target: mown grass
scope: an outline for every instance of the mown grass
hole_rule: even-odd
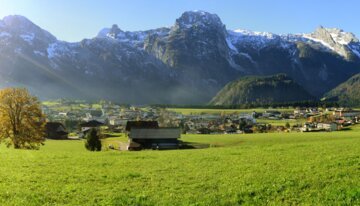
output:
[[[47,141],[45,146],[38,151],[17,150],[0,147],[0,205],[360,205],[360,126],[348,131],[325,133],[281,133],[238,135],[183,135],[183,141],[194,143],[208,144],[210,148],[202,149],[158,151],[124,152],[115,151],[87,152],[82,141]]]
[[[287,108],[267,109],[263,108],[243,109],[203,109],[185,108],[167,108],[167,110],[172,111],[183,114],[184,115],[189,115],[194,114],[192,115],[201,114],[233,114],[248,113],[252,113],[253,111],[258,112],[263,112],[267,110],[273,110],[285,112],[291,112],[294,110],[291,108]]]
[[[58,101],[42,101],[41,104],[45,106],[50,107],[52,110],[57,111],[64,111],[79,110],[84,109],[90,107],[93,109],[101,109],[102,106],[99,104],[93,104],[75,103],[67,105],[62,103]]]

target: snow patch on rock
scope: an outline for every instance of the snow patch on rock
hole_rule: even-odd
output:
[[[74,49],[80,44],[78,43],[70,43],[58,41],[59,42],[52,43],[48,45],[47,51],[47,55],[49,59],[51,59],[57,57],[68,56],[70,57],[76,55],[77,53]]]
[[[325,63],[319,72],[319,74],[318,74],[321,80],[326,81],[328,78],[327,65],[326,67]]]
[[[326,42],[320,39],[314,38],[307,34],[305,34],[304,37],[305,38],[314,42],[320,43],[321,44],[327,48],[336,52],[336,49]]]
[[[354,49],[352,49],[352,51],[354,54],[360,58],[360,52]]]
[[[26,34],[21,34],[20,37],[26,42],[31,45],[33,44],[33,41],[35,37],[35,34],[33,33],[30,33]]]
[[[43,52],[36,50],[35,50],[32,52],[36,55],[41,56],[45,56],[47,55]]]
[[[6,32],[0,32],[0,38],[9,38],[13,36],[9,33],[7,32]]]
[[[17,48],[13,51],[17,54],[22,54],[22,48]]]
[[[242,56],[246,57],[248,59],[253,63],[256,64],[256,63],[248,53],[240,52],[239,54]]]
[[[226,38],[226,41],[228,46],[233,52],[238,53],[239,53],[237,49],[232,43],[230,39],[231,38]]]

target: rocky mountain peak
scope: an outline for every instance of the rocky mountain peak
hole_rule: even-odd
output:
[[[317,39],[318,39],[322,40],[331,45],[336,44],[336,43],[333,39],[330,33],[327,29],[322,26],[320,26],[315,30],[316,31],[312,33],[311,36]]]
[[[207,13],[209,12],[194,10],[196,11],[188,11],[183,13],[180,18],[179,17],[176,21],[175,27],[183,28],[200,27],[213,27],[224,28],[224,26],[220,18],[215,14]]]
[[[121,33],[123,33],[123,31],[119,28],[117,24],[114,24],[109,31],[108,36],[112,37],[113,38],[117,38],[117,36]]]
[[[356,56],[358,51],[357,47],[359,46],[359,41],[355,36],[354,34],[348,32],[344,32],[343,30],[336,28],[326,28],[322,26],[319,26],[313,33],[309,34],[305,34],[304,37],[311,40],[319,43],[331,50],[337,53],[347,59],[352,59],[354,56],[354,52]]]
[[[19,35],[22,37],[24,37],[28,40],[33,39],[39,39],[50,42],[56,41],[56,37],[44,30],[25,17],[20,15],[12,15],[4,17],[2,21],[0,19],[0,28],[5,31],[8,32]]]
[[[97,36],[98,37],[109,37],[115,39],[119,38],[122,35],[120,34],[124,34],[124,31],[123,31],[119,28],[117,24],[113,24],[111,28],[105,28],[100,31]]]
[[[4,17],[2,21],[4,25],[4,26],[15,27],[21,27],[25,28],[34,27],[35,25],[30,20],[23,16],[19,15],[10,15],[5,17]]]
[[[333,44],[346,45],[350,44],[351,43],[355,43],[359,42],[359,41],[353,33],[343,31],[342,29],[336,28],[326,28],[322,26],[320,26],[311,34],[310,35],[314,38],[322,40],[327,43],[331,45]]]

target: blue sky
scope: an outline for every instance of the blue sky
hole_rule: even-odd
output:
[[[303,0],[299,1],[291,0],[0,0],[0,18],[13,14],[19,14],[25,16],[41,27],[49,31],[61,40],[72,41],[79,41],[84,38],[94,37],[102,28],[109,27],[113,24],[118,24],[121,29],[130,31],[141,30],[173,25],[175,20],[186,10],[202,10],[218,14],[228,29],[235,29],[239,28],[257,31],[267,31],[277,33],[303,33],[310,32],[320,25],[327,27],[338,27],[354,33],[360,38],[360,28],[359,24],[360,14],[360,1],[356,0]]]

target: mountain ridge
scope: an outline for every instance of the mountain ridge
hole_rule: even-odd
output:
[[[209,105],[216,105],[227,106],[231,105],[252,104],[260,104],[283,103],[287,103],[305,101],[310,101],[315,99],[306,90],[296,83],[290,78],[285,74],[275,74],[277,75],[265,76],[248,76],[242,77],[225,85],[225,87],[219,91],[215,97],[210,101]]]
[[[325,94],[323,100],[333,101],[337,101],[338,102],[342,105],[353,107],[357,107],[360,106],[360,73],[353,76],[349,79],[332,90]]]
[[[142,31],[131,32],[122,30],[115,24],[110,28],[101,29],[96,37],[72,43],[58,40],[53,35],[37,26],[24,17],[12,16],[0,20],[0,61],[1,86],[22,85],[28,87],[36,94],[43,98],[69,97],[94,98],[102,98],[129,103],[163,103],[202,104],[207,102],[227,83],[245,75],[270,75],[280,73],[286,73],[313,95],[319,97],[360,71],[360,44],[356,37],[339,29],[328,29],[320,27],[318,32],[306,35],[280,35],[263,32],[252,32],[244,30],[228,30],[217,15],[202,11],[187,11],[175,21],[174,26]],[[49,87],[45,87],[35,81],[43,81]]]

